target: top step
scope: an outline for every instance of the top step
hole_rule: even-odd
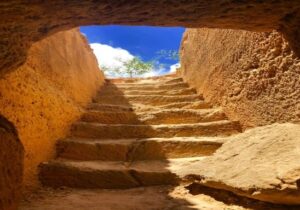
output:
[[[140,90],[138,91],[145,90],[176,90],[180,89],[187,88],[189,87],[187,83],[181,82],[179,83],[170,83],[172,84],[159,83],[149,84],[151,83],[144,84],[146,83],[118,83],[120,84],[107,83],[100,91],[104,90],[108,91],[113,90],[125,91],[123,90]]]
[[[154,85],[158,84],[156,85],[163,84],[171,84],[182,83],[184,82],[182,78],[174,78],[176,79],[166,80],[150,80],[144,79],[146,80],[141,80],[134,82],[119,83],[108,81],[111,83],[118,85],[126,84],[129,85],[127,84],[138,85]]]
[[[148,82],[154,82],[170,80],[175,79],[182,79],[175,74],[168,74],[168,75],[152,77],[140,78],[121,78],[107,79],[107,81],[114,83],[131,83]]]

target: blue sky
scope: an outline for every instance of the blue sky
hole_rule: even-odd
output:
[[[124,59],[128,59],[132,56],[139,56],[145,61],[149,61],[156,57],[159,50],[179,50],[181,39],[185,29],[177,27],[160,27],[138,26],[115,26],[85,26],[80,28],[81,32],[86,36],[98,59],[98,62],[102,64],[111,60],[108,56],[115,56],[119,53]],[[178,60],[171,60],[161,59],[158,61],[166,66],[164,69],[156,70],[158,74],[164,73],[169,71],[171,65],[178,63]],[[106,52],[104,56],[104,51]]]

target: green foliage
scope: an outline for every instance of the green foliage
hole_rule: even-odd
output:
[[[151,62],[143,62],[140,58],[136,57],[135,56],[132,60],[128,60],[130,61],[124,63],[124,69],[125,73],[129,75],[129,77],[132,77],[137,75],[141,75],[150,71],[153,69],[153,63]]]
[[[135,76],[138,76],[143,74],[149,72],[154,69],[161,69],[165,68],[165,65],[160,63],[159,61],[160,59],[169,60],[178,60],[179,56],[178,51],[174,50],[161,50],[156,53],[157,55],[152,61],[148,62],[146,62],[142,61],[139,57],[135,57],[132,59],[128,61],[118,60],[120,63],[121,68],[117,68],[106,66],[100,66],[101,70],[103,70],[105,74],[114,77],[122,77],[127,76],[131,78]]]
[[[128,61],[125,61],[119,60],[120,64],[122,64],[122,68],[114,68],[106,66],[100,66],[101,70],[103,70],[105,74],[116,77],[117,76],[128,76],[131,78],[134,76],[142,75],[143,74],[151,71],[154,67],[154,62],[146,62],[142,61],[139,57],[134,57],[134,58]]]

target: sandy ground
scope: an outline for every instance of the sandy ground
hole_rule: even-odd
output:
[[[22,201],[19,210],[276,210],[280,210],[295,209],[286,207],[282,208],[267,205],[259,202],[254,203],[244,200],[243,204],[239,204],[239,198],[235,198],[218,191],[216,197],[212,193],[208,194],[202,193],[195,195],[190,194],[188,190],[181,186],[175,187],[166,187],[159,186],[157,187],[147,187],[122,190],[83,190],[64,188],[55,190],[51,189],[42,189],[38,191]]]

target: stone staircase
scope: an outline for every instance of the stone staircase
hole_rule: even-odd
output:
[[[83,115],[80,121],[75,123],[72,127],[69,137],[57,143],[57,159],[44,163],[40,167],[40,180],[45,186],[58,187],[64,186],[78,188],[103,188],[107,189],[116,188],[122,189],[142,186],[165,185],[174,185],[179,183],[185,172],[184,168],[191,166],[195,161],[199,161],[212,154],[222,145],[225,136],[240,132],[239,123],[228,120],[220,108],[216,108],[205,102],[202,96],[197,95],[195,91],[174,74],[161,77],[145,79],[108,80],[95,99]]]

